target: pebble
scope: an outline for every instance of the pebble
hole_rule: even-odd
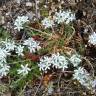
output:
[[[30,2],[26,2],[26,6],[32,7],[32,3]]]

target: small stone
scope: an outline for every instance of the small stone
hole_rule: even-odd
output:
[[[45,5],[44,4],[44,8],[47,8],[49,6]]]
[[[30,2],[26,2],[26,6],[32,7],[32,3]]]
[[[10,12],[8,12],[7,11],[6,16],[9,16],[10,14]]]
[[[20,4],[21,2],[21,0],[15,0],[16,2],[16,3]]]

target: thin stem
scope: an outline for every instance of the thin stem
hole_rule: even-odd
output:
[[[52,34],[49,34],[40,30],[30,27],[27,26],[28,29],[36,31],[40,33],[48,36],[52,36]]]
[[[15,64],[25,62],[30,60],[31,59],[26,59],[28,60],[19,61],[11,63],[6,63],[10,65],[11,64]]]
[[[91,66],[93,72],[92,73],[93,78],[95,75],[95,71],[92,64],[91,65],[90,61],[85,57],[82,58]]]

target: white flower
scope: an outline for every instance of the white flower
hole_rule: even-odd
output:
[[[14,25],[17,26],[13,29],[18,29],[19,32],[22,28],[23,30],[23,28],[22,24],[20,24],[17,22],[16,21]]]
[[[31,53],[36,52],[37,49],[38,51],[41,47],[40,48],[40,43],[36,41],[32,38],[28,38],[28,39],[24,41],[23,45],[24,45],[28,46],[28,50],[29,49]]]
[[[18,74],[22,74],[23,76],[27,75],[29,71],[32,71],[30,70],[32,69],[28,68],[28,64],[24,65],[26,66],[22,65],[21,64],[21,68],[17,70],[18,72]]]
[[[89,36],[89,41],[88,42],[94,45],[96,45],[96,33],[94,32],[90,35]]]
[[[65,22],[67,25],[71,20],[72,22],[75,18],[75,15],[71,13],[73,12],[69,11],[63,11],[59,10],[61,11],[55,13],[54,18],[55,22],[57,22],[59,24]]]
[[[52,61],[51,63],[52,59],[49,57],[45,56],[40,59],[40,63],[38,65],[40,69],[41,70],[47,72],[48,68],[49,70],[51,65]]]
[[[40,63],[38,65],[40,69],[41,70],[47,72],[48,68],[49,70],[51,66],[56,67],[54,68],[62,69],[64,71],[65,68],[68,68],[68,62],[65,57],[61,55],[58,53],[56,54],[52,54],[52,56],[48,57],[49,56],[44,56],[44,57],[40,59]]]
[[[42,25],[46,28],[44,29],[52,27],[54,25],[54,21],[49,18],[47,18],[45,17],[43,21],[42,19]]]
[[[10,66],[6,65],[8,64],[3,64],[1,65],[0,66],[0,78],[4,77],[2,76],[7,76],[8,72],[9,72]]]
[[[19,56],[23,56],[24,55],[23,52],[24,46],[19,45],[19,46],[16,47],[16,52],[18,55]]]
[[[15,21],[14,26],[15,24],[15,28],[13,29],[18,29],[19,32],[22,28],[23,30],[23,25],[27,22],[29,21],[27,16],[18,16],[16,20]]]
[[[58,53],[56,54],[52,54],[52,61],[53,67],[58,68],[60,68],[64,71],[65,68],[68,68],[68,62],[65,57],[66,56],[63,56]]]
[[[81,80],[81,78],[86,78],[87,77],[86,70],[82,67],[77,68],[79,69],[74,70],[74,76],[73,74],[74,78],[74,79]]]
[[[88,88],[89,90],[92,84],[92,80],[90,76],[86,70],[82,67],[77,68],[79,69],[74,70],[73,79],[77,79],[81,84],[82,85]]]
[[[66,19],[65,23],[67,24],[73,21],[74,19],[75,21],[75,15],[71,13],[70,13],[68,18]]]
[[[73,54],[70,59],[69,59],[71,63],[72,63],[74,67],[77,67],[80,63],[82,61],[80,57],[81,56],[77,54]]]
[[[5,49],[4,48],[0,48],[0,62],[5,62],[6,64],[6,57],[11,54]]]
[[[13,51],[14,50],[16,46],[14,41],[11,41],[7,39],[4,41],[1,42],[4,43],[5,49],[9,51]]]
[[[65,21],[67,17],[64,16],[66,16],[64,10],[63,13],[60,9],[60,11],[55,13],[54,20],[59,24]]]

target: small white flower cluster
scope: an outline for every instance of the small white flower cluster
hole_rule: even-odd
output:
[[[63,56],[58,53],[57,54],[53,54],[50,56],[45,56],[41,58],[39,64],[38,64],[40,71],[42,71],[46,73],[49,69],[50,71],[50,68],[62,69],[62,71],[63,71],[68,68],[68,65],[70,61],[72,65],[73,63],[73,66],[77,68],[77,69],[74,70],[73,79],[74,79],[78,80],[81,84],[82,85],[88,88],[89,89],[93,89],[91,88],[96,87],[96,81],[93,80],[93,79],[86,70],[82,67],[80,67],[78,66],[82,60],[81,61],[81,56],[77,54],[74,54],[70,57],[72,58],[66,59],[68,57]]]
[[[50,57],[46,56],[45,56],[40,59],[40,63],[38,65],[40,69],[41,70],[47,72],[48,69],[50,69],[50,67],[54,67],[58,69],[62,69],[64,72],[64,69],[68,68],[69,61],[72,65],[73,64],[74,67],[78,67],[78,66],[82,60],[81,61],[81,56],[77,54],[73,54],[70,58],[68,58],[59,54],[59,53],[55,54],[52,54]],[[67,59],[66,60],[66,58],[67,58]]]
[[[94,32],[90,35],[89,36],[89,41],[88,42],[94,45],[96,45],[96,33]]]
[[[0,48],[0,78],[2,78],[2,77],[7,75],[9,71],[9,67],[10,68],[6,63],[6,59],[9,54],[10,56],[10,54],[6,49],[2,48]]]
[[[24,51],[24,46],[27,46],[31,53],[36,52],[36,50],[38,51],[41,47],[40,47],[40,42],[36,41],[33,38],[28,38],[27,40],[24,40],[23,45],[20,44],[20,45],[17,45],[17,44],[16,45],[14,41],[11,41],[9,39],[7,39],[5,41],[2,41],[3,44],[3,47],[4,47],[2,50],[4,51],[3,53],[10,52],[10,51],[15,51],[18,54],[18,56],[23,56],[24,54],[23,54],[23,51]],[[5,52],[5,51],[7,51]],[[1,53],[2,54],[2,53]],[[2,55],[1,56],[2,56]],[[2,60],[3,60],[3,59]]]
[[[70,59],[69,59],[71,63],[72,63],[74,67],[78,67],[78,66],[82,60],[81,61],[81,56],[77,54],[73,54]]]
[[[16,45],[14,41],[9,41],[11,40],[7,39],[6,40],[1,42],[2,44],[2,46],[0,48],[0,78],[2,78],[2,77],[7,75],[9,71],[10,67],[7,63],[7,56],[11,55],[11,51],[17,50],[16,51],[16,52],[18,55],[22,55],[23,50],[21,50],[21,45],[19,46]]]
[[[6,63],[6,59],[8,55],[10,55],[9,51],[8,51],[4,48],[0,48],[0,63]]]
[[[8,39],[7,39],[4,41],[1,42],[5,45],[4,46],[7,51],[13,51],[16,47],[15,43],[12,39],[11,41]]]
[[[62,69],[63,72],[65,68],[68,68],[68,62],[65,56],[63,56],[58,53],[56,54],[52,54],[52,56],[48,57],[49,56],[45,56],[40,59],[40,63],[38,65],[40,69],[41,70],[45,72],[47,72],[48,69],[50,69],[50,67],[54,67],[60,69]]]
[[[50,57],[46,56],[45,56],[41,58],[40,59],[40,63],[38,65],[40,70],[45,71],[43,72],[47,72],[48,69],[50,69],[52,63],[51,62],[52,59]]]
[[[31,53],[36,52],[36,49],[38,51],[41,47],[40,48],[40,44],[37,40],[36,42],[33,38],[28,38],[28,39],[24,41],[23,45],[27,46]]]
[[[46,18],[46,16],[43,21],[42,19],[42,25],[46,28],[44,29],[49,28],[51,27],[51,29],[54,24],[55,26],[55,22],[58,24],[63,23],[63,22],[67,24],[74,20],[75,19],[75,15],[70,11],[61,11],[61,9],[58,13],[57,11],[53,17],[53,19],[48,18],[50,17]]]
[[[49,18],[46,18],[46,16],[42,22],[42,25],[46,28],[44,29],[49,28],[51,27],[51,29],[54,24],[54,21]]]
[[[64,69],[68,68],[68,62],[65,56],[61,55],[58,53],[56,54],[52,54],[52,63],[53,67],[60,69],[62,69],[64,72]]]
[[[54,18],[55,22],[59,23],[57,24],[63,23],[63,22],[67,24],[74,20],[75,19],[75,15],[70,11],[61,11],[61,10],[58,12],[56,12]]]
[[[88,88],[89,90],[92,86],[92,82],[93,82],[91,77],[86,70],[82,67],[78,67],[78,69],[74,70],[73,79],[74,79],[78,80],[81,84],[82,85]]]
[[[14,26],[15,24],[15,28],[13,29],[17,29],[19,32],[22,28],[23,30],[23,25],[27,22],[29,21],[27,16],[18,16],[15,21]]]
[[[6,64],[0,64],[0,78],[2,78],[2,77],[7,75],[9,72],[10,66],[9,66]]]
[[[17,51],[15,52],[19,55],[17,56],[23,56],[23,52],[24,46],[18,45],[16,45],[14,41],[7,39],[4,41],[2,41],[3,45],[3,47],[4,47],[6,51],[10,52],[11,51]]]
[[[6,40],[1,42],[2,47],[1,45],[0,50],[0,78],[2,78],[2,77],[7,75],[9,71],[10,66],[8,66],[7,61],[7,56],[11,55],[12,51],[16,51],[14,52],[17,53],[18,56],[24,56],[23,52],[24,50],[24,46],[20,44],[21,45],[16,44],[15,42],[8,39],[6,39]],[[37,49],[38,51],[41,47],[39,45],[40,43],[35,41],[35,40],[32,39],[34,38],[30,38],[27,40],[25,40],[23,44],[26,45],[27,45],[28,49],[29,47],[30,52],[36,52]],[[21,74],[22,72],[23,75],[29,73],[27,72],[31,70],[28,68],[27,69],[28,64],[25,66],[22,65],[20,70],[18,70],[18,74]]]
[[[16,47],[16,52],[18,55],[19,56],[24,56],[23,52],[24,48],[25,47],[20,45]]]
[[[28,74],[29,70],[30,72],[31,70],[32,69],[28,68],[28,64],[24,65],[26,66],[22,65],[21,64],[21,68],[17,70],[18,72],[18,74],[20,74],[24,76]]]

